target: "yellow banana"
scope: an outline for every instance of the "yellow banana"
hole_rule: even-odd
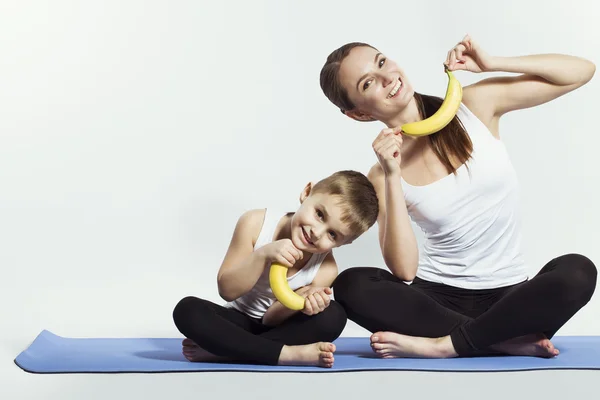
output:
[[[293,310],[303,310],[305,303],[305,299],[290,289],[287,279],[287,274],[288,268],[275,263],[270,266],[269,277],[270,285],[273,292],[278,301],[286,307]]]
[[[445,69],[449,79],[445,97],[439,109],[430,117],[420,121],[406,124],[401,127],[403,134],[416,137],[429,135],[439,131],[449,124],[456,114],[462,100],[462,87],[460,83],[449,69]]]

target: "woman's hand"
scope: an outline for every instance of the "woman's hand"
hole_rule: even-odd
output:
[[[493,58],[484,51],[481,48],[468,34],[463,39],[450,50],[444,63],[448,69],[452,71],[457,70],[463,70],[478,73],[492,70]]]
[[[400,175],[401,171],[400,167],[401,163],[401,148],[403,141],[400,127],[396,128],[391,128],[383,129],[376,138],[373,143],[372,146],[377,156],[379,162],[386,176]]]

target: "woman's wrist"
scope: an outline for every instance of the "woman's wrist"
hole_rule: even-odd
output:
[[[389,170],[384,170],[385,178],[386,179],[391,179],[396,180],[400,178],[401,176],[401,168],[399,167],[394,168]]]
[[[511,71],[512,67],[511,58],[514,57],[493,56],[489,56],[489,61],[484,72],[517,72],[515,71]]]

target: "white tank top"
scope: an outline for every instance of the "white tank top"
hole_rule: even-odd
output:
[[[234,308],[253,318],[261,319],[266,311],[276,300],[270,287],[269,278],[270,267],[266,267],[255,285],[250,291],[233,301],[225,303],[225,307]],[[313,254],[302,269],[298,271],[292,276],[287,278],[289,286],[294,291],[303,286],[311,284],[315,277],[327,253],[322,254]],[[265,245],[272,242],[277,225],[283,216],[289,212],[280,212],[267,208],[265,212],[264,222],[254,248],[256,250]]]
[[[401,179],[410,218],[423,230],[425,240],[419,258],[418,277],[430,281],[468,289],[483,289],[507,286],[528,279],[527,268],[521,250],[521,237],[518,181],[504,144],[493,136],[489,130],[465,105],[461,104],[458,116],[469,135],[473,144],[472,158],[466,164],[459,167],[456,176],[451,174],[426,186],[413,186]]]

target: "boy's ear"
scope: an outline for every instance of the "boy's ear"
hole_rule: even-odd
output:
[[[350,110],[344,112],[345,115],[357,121],[364,122],[376,121],[375,120],[375,119],[369,115],[358,110]]]
[[[301,193],[299,199],[301,204],[303,203],[310,194],[312,190],[312,182],[309,182],[304,188]]]

